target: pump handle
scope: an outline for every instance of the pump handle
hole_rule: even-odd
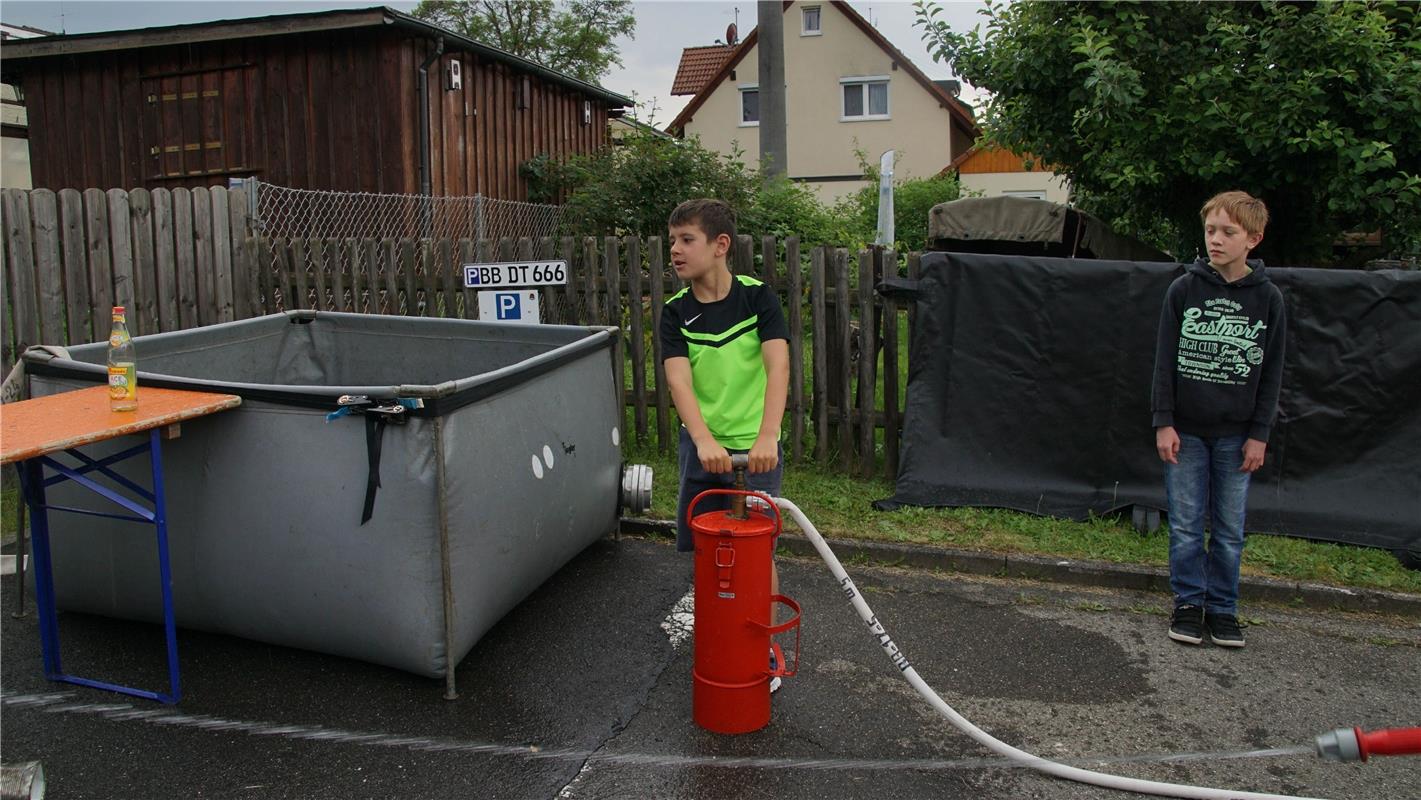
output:
[[[731,454],[732,469],[748,469],[749,460],[749,456],[747,453]]]

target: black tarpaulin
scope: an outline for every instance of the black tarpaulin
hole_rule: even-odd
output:
[[[895,288],[917,299],[917,319],[913,334],[901,456],[895,495],[874,505],[884,510],[903,505],[1001,507],[1077,520],[1134,506],[1164,509],[1163,469],[1155,453],[1150,410],[1150,389],[1159,312],[1166,289],[1184,269],[1178,264],[934,253],[923,256],[921,282]],[[1264,467],[1252,478],[1247,530],[1421,552],[1421,272],[1268,269],[1285,298],[1289,322],[1280,410]]]

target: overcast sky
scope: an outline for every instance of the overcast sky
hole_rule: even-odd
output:
[[[633,3],[638,26],[634,40],[620,40],[623,68],[616,68],[601,83],[605,88],[641,101],[640,117],[647,117],[652,102],[656,103],[655,122],[664,127],[691,98],[669,94],[682,48],[711,44],[724,37],[727,25],[738,20],[741,39],[755,27],[757,3],[752,0],[741,2],[686,2],[682,0],[655,0]],[[121,30],[216,20],[381,5],[377,0],[350,2],[335,0],[329,2],[178,0],[159,2],[130,2],[126,0],[6,0],[0,7],[0,17],[4,22],[70,33]],[[920,31],[913,27],[914,8],[905,0],[850,3],[854,9],[877,26],[878,30],[933,80],[954,77],[946,66],[934,62],[920,38]],[[977,13],[985,4],[979,0],[941,3],[944,19],[957,30],[966,31],[984,21]],[[416,2],[386,2],[387,6],[409,13]],[[974,99],[969,90],[962,98],[970,102]]]

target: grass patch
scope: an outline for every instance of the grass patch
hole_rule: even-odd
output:
[[[19,502],[19,492],[17,487],[5,487],[0,492],[0,538],[7,542],[14,538],[17,532],[17,509]]]
[[[826,537],[899,542],[1006,553],[1027,553],[1067,559],[1081,559],[1165,567],[1168,559],[1168,533],[1163,529],[1147,535],[1138,534],[1127,520],[1093,518],[1082,523],[998,509],[951,508],[947,509],[906,508],[890,513],[873,511],[869,503],[893,494],[893,484],[883,479],[866,480],[823,469],[811,463],[786,468],[783,493],[795,502]],[[1407,570],[1387,551],[1284,537],[1255,534],[1249,536],[1242,567],[1245,574],[1282,579],[1421,593],[1421,572]],[[648,516],[661,519],[674,519],[679,476],[674,453],[662,455],[652,447],[628,446],[628,462],[649,464],[654,470],[653,506]]]

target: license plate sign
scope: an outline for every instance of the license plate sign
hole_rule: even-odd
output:
[[[564,285],[567,281],[567,263],[562,260],[532,261],[463,264],[464,287],[469,288],[489,289],[509,287]]]

